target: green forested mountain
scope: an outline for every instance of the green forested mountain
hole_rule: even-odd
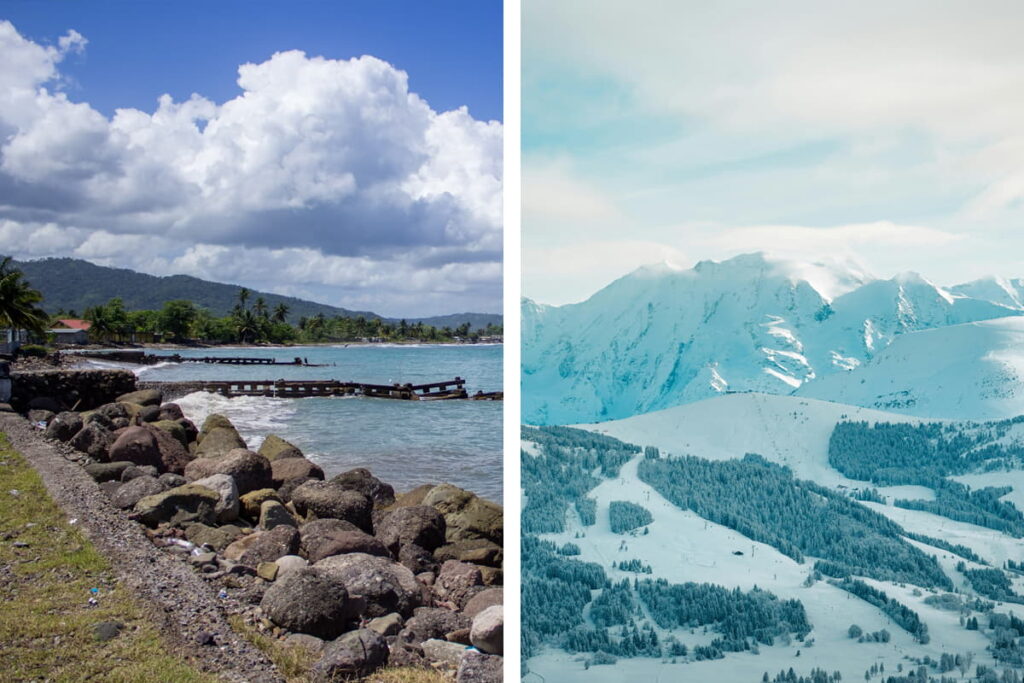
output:
[[[68,258],[49,258],[39,260],[12,262],[13,266],[21,270],[29,283],[44,295],[43,308],[48,312],[73,311],[80,316],[88,307],[104,304],[114,297],[121,297],[127,310],[157,310],[170,300],[187,299],[219,316],[228,315],[237,301],[239,285],[219,283],[184,275],[158,277],[129,270],[99,266],[84,260]],[[271,310],[282,302],[289,307],[288,319],[292,322],[315,315],[378,318],[390,320],[370,311],[355,311],[281,295],[254,291],[253,298],[262,296]],[[407,319],[411,323],[419,322],[437,327],[455,327],[468,321],[473,328],[484,327],[489,323],[501,324],[502,316],[493,314],[462,313],[453,315]]]

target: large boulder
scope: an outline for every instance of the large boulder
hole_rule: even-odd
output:
[[[447,560],[442,566],[433,588],[436,595],[442,600],[449,601],[460,608],[464,607],[469,600],[480,591],[477,587],[483,585],[481,571],[473,565],[452,560]]]
[[[241,513],[250,519],[256,521],[260,518],[262,503],[269,500],[274,500],[279,502],[283,502],[275,490],[270,488],[264,488],[251,491],[241,496]]]
[[[473,493],[449,484],[442,484],[430,490],[423,499],[422,504],[434,507],[444,516],[446,523],[446,538],[449,543],[482,538],[490,540],[499,545],[503,545],[503,508],[499,505],[481,498]]]
[[[316,464],[304,457],[288,457],[271,460],[272,477],[276,488],[282,486],[285,482],[297,479],[307,479],[324,480],[324,471]]]
[[[406,643],[419,644],[430,639],[444,639],[447,634],[463,629],[470,629],[472,620],[462,614],[445,608],[429,607],[419,607],[414,610],[414,616],[406,621],[403,629],[399,634],[399,639]]]
[[[141,411],[141,406],[131,403],[115,402],[102,405],[93,411],[92,416],[101,416],[111,421],[122,419],[132,421]]]
[[[220,499],[219,493],[207,488],[193,484],[189,484],[143,498],[135,506],[132,518],[154,528],[163,522],[181,526],[195,522],[211,525],[216,521],[216,507]]]
[[[473,619],[470,634],[470,640],[474,647],[488,654],[503,655],[503,605],[494,605],[482,611]]]
[[[361,601],[352,600],[343,582],[330,574],[318,571],[313,568],[300,568],[274,582],[266,591],[261,602],[262,610],[272,622],[290,631],[308,634],[327,639],[333,639],[347,630],[358,615]]]
[[[196,458],[214,458],[223,456],[235,449],[246,449],[246,444],[230,421],[222,415],[212,413],[205,421],[197,437]]]
[[[464,562],[492,567],[501,567],[503,562],[503,548],[492,541],[484,539],[472,539],[444,545],[434,550],[434,556],[440,563],[452,559]]]
[[[83,426],[83,421],[81,415],[75,412],[66,411],[58,414],[49,422],[45,432],[46,437],[66,442],[70,440]]]
[[[428,551],[433,551],[444,543],[446,534],[446,525],[444,517],[434,508],[429,506],[413,506],[396,509],[384,515],[376,525],[375,534],[396,557],[401,546],[414,544]]]
[[[220,498],[215,510],[217,521],[221,523],[229,523],[238,519],[240,506],[238,489],[233,478],[229,475],[219,473],[201,479],[195,480],[194,484],[208,488],[217,492]]]
[[[111,496],[111,500],[114,505],[121,509],[133,508],[143,498],[160,493],[164,490],[164,486],[153,476],[140,476],[126,482]]]
[[[179,405],[175,403],[165,403],[160,406],[159,411],[159,420],[175,421],[183,419],[185,417],[183,412]]]
[[[281,525],[265,531],[258,531],[242,537],[226,547],[223,554],[226,559],[232,560],[253,568],[264,562],[273,562],[284,556],[294,554],[299,548],[299,533],[295,528],[285,525]]]
[[[264,457],[243,448],[236,448],[217,458],[202,457],[192,461],[187,465],[184,472],[186,479],[192,481],[216,474],[228,474],[234,479],[239,492],[243,495],[252,491],[271,487],[272,482],[270,464]]]
[[[301,554],[307,557],[317,553],[320,546],[331,541],[333,536],[341,532],[357,532],[364,533],[352,523],[342,520],[325,518],[306,522],[300,526],[301,544]]]
[[[311,679],[314,683],[325,683],[343,680],[363,678],[388,663],[389,648],[384,637],[372,630],[363,628],[345,634],[325,646],[322,657],[312,668]]]
[[[151,422],[152,427],[165,431],[173,437],[187,450],[189,442],[188,436],[185,429],[180,422],[169,420],[157,420]]]
[[[285,506],[278,501],[272,500],[267,500],[262,503],[259,518],[259,528],[266,530],[272,529],[277,526],[284,525],[297,528],[298,525],[295,519]]]
[[[359,553],[390,558],[390,554],[385,546],[376,538],[358,529],[352,530],[336,531],[322,538],[307,555],[309,561],[314,563],[331,556],[352,553]]]
[[[346,489],[357,491],[369,497],[377,507],[385,507],[395,503],[394,488],[376,478],[370,471],[364,468],[357,468],[338,475],[331,479],[331,483]]]
[[[439,563],[429,551],[413,543],[408,543],[400,546],[396,559],[404,566],[408,568],[415,574],[420,574],[426,572],[435,573],[439,567]]]
[[[109,452],[114,439],[112,433],[104,427],[96,423],[87,423],[69,440],[69,444],[76,449],[88,455],[95,460],[102,461],[111,461]],[[113,458],[113,460],[123,460],[126,458]]]
[[[269,434],[264,440],[259,447],[258,452],[272,462],[281,459],[300,458],[304,457],[302,451],[289,442],[273,434]]]
[[[226,525],[215,527],[200,523],[194,523],[185,527],[185,538],[198,546],[209,546],[219,553],[243,534],[242,529],[234,525]]]
[[[457,671],[456,683],[501,683],[503,679],[503,657],[495,655],[490,655],[470,650],[463,655]]]
[[[292,491],[291,500],[300,514],[307,516],[311,514],[320,519],[326,518],[339,519],[351,522],[367,533],[372,533],[372,502],[368,497],[357,491],[348,489],[333,483],[334,482],[309,481]]]
[[[140,390],[123,394],[117,397],[117,402],[121,402],[135,404],[141,406],[160,406],[163,399],[163,395],[161,391],[157,389],[147,389],[145,390]]]
[[[179,473],[183,472],[190,459],[188,452],[179,441],[168,433],[149,425],[128,427],[120,434],[110,447],[111,460],[132,462],[137,465],[155,467],[161,472],[170,472]]]
[[[489,588],[474,595],[466,604],[463,610],[463,614],[471,619],[484,610],[491,606],[503,604],[503,589],[499,588]]]
[[[350,593],[363,597],[366,601],[364,615],[370,618],[383,616],[394,611],[406,616],[423,603],[423,590],[411,571],[390,559],[361,553],[351,553],[328,557],[315,563],[313,567],[340,580]]]

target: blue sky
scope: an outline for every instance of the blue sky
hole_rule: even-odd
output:
[[[502,8],[500,2],[246,2],[6,1],[0,8],[0,130],[0,242],[18,258],[70,256],[159,275],[182,273],[394,316],[412,317],[455,312],[501,310],[502,66]]]
[[[1022,223],[1024,190],[1024,50],[1018,38],[1024,12],[1016,2],[992,2],[983,13],[966,4],[930,2],[834,4],[792,0],[760,6],[734,1],[715,3],[648,1],[641,12],[622,3],[598,0],[586,5],[523,0],[523,190],[524,294],[548,303],[580,301],[608,282],[644,263],[666,260],[682,266],[757,249],[805,259],[853,261],[882,277],[913,269],[943,285],[987,275],[1024,276]]]
[[[24,36],[41,43],[51,42],[72,27],[91,41],[87,54],[66,60],[62,72],[75,81],[68,94],[84,98],[109,117],[117,107],[152,108],[158,96],[167,92],[179,101],[197,92],[220,103],[241,93],[235,82],[239,63],[266,61],[274,52],[295,49],[336,59],[371,54],[410,72],[410,87],[440,111],[467,105],[474,118],[502,120],[502,6],[500,2],[343,1],[191,0],[105,0],[100,3],[80,0],[3,0],[0,4],[0,17],[10,20]]]

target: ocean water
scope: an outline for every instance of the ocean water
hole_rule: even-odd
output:
[[[198,391],[175,401],[199,427],[209,413],[219,412],[231,419],[250,448],[256,449],[269,432],[293,443],[323,468],[329,477],[355,467],[365,467],[401,492],[425,483],[449,482],[497,502],[502,502],[502,401],[402,401],[356,397],[287,399],[244,397],[230,398]],[[285,362],[299,356],[328,367],[268,366],[238,366],[186,363],[134,368],[142,381],[321,379],[375,383],[423,383],[463,377],[468,391],[502,391],[502,345],[337,345],[264,349],[223,348],[180,351],[181,356],[230,356],[271,357]]]

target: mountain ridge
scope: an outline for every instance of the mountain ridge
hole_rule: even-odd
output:
[[[12,264],[21,270],[31,285],[44,295],[43,307],[48,311],[73,310],[80,316],[88,307],[107,303],[113,297],[121,297],[129,310],[158,309],[167,301],[175,299],[188,299],[220,316],[227,315],[235,303],[240,285],[215,282],[187,275],[155,276],[127,269],[102,266],[80,259],[63,257],[32,260],[16,261]],[[398,322],[399,318],[392,318],[369,311],[352,310],[293,297],[254,290],[252,299],[262,296],[271,310],[281,302],[290,308],[289,321],[321,314],[328,316],[379,318],[387,322]],[[455,327],[467,321],[475,329],[491,323],[501,324],[501,314],[457,313],[445,315],[405,319],[410,323],[420,322],[437,327]]]
[[[1024,315],[1024,306],[1013,306],[1015,289],[983,287],[984,280],[944,289],[917,273],[903,273],[888,279],[873,278],[845,263],[800,263],[753,252],[722,261],[703,261],[687,271],[666,267],[642,267],[604,287],[585,301],[558,307],[523,299],[523,421],[539,424],[565,424],[616,419],[704,399],[729,391],[754,391],[788,395],[825,377],[855,372],[902,335],[961,324]]]

